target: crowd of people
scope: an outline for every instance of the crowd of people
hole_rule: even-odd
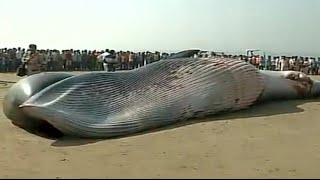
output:
[[[294,56],[290,57],[282,56],[277,56],[273,57],[269,56],[266,59],[262,56],[255,56],[251,58],[245,58],[247,62],[251,63],[252,64],[258,68],[263,70],[280,71],[288,71],[286,70],[298,71],[302,72],[308,75],[319,75],[320,73],[320,58],[312,57],[302,57]]]
[[[257,68],[261,70],[278,71],[287,71],[289,70],[302,72],[308,75],[320,75],[320,57],[316,58],[317,57],[309,57],[289,56],[291,57],[285,56],[270,56],[270,55],[266,57],[259,55],[245,56],[247,55],[228,55],[221,53],[223,54],[217,55],[218,54],[212,52],[210,53],[205,52],[207,53],[199,54],[195,55],[195,57],[208,57],[217,56],[234,59],[239,59],[251,64]]]
[[[119,63],[117,64],[116,69],[123,70],[128,70],[143,66],[150,63],[158,61],[169,54],[157,52],[141,52],[135,53],[128,51],[121,51],[117,52],[107,49],[102,51],[90,50],[75,50],[71,49],[69,50],[36,50],[38,57],[38,64],[42,71],[98,71],[103,70],[103,61],[97,57],[106,52],[114,52],[115,58]],[[27,52],[25,49],[19,47],[17,48],[4,48],[0,49],[0,72],[15,72],[22,63],[23,59]]]
[[[103,64],[104,62],[102,58],[99,58],[101,54],[108,53],[112,55],[113,61],[108,68],[113,70],[111,71],[122,70],[130,70],[167,58],[171,54],[163,52],[141,52],[121,51],[117,52],[107,49],[102,51],[90,50],[76,50],[72,49],[66,50],[41,50],[36,49],[35,51],[37,55],[37,62],[34,64],[42,71],[100,71],[106,69]],[[224,58],[229,58],[240,59],[255,66],[260,69],[264,70],[279,71],[291,70],[303,72],[310,75],[320,75],[320,58],[310,57],[301,57],[295,56],[291,57],[281,56],[267,56],[267,57],[256,55],[251,56],[218,54],[213,52],[200,52],[192,57],[207,57],[218,56]],[[16,72],[19,66],[26,60],[27,50],[19,47],[17,48],[4,48],[0,49],[0,72]]]

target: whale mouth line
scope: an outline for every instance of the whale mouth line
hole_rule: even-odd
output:
[[[37,123],[37,125],[35,126],[29,127],[16,121],[12,121],[12,124],[19,127],[28,132],[37,136],[52,140],[56,140],[61,138],[65,136],[65,134],[56,128],[48,122],[44,120],[40,120],[41,123]]]
[[[65,134],[64,133],[42,117],[37,116],[37,112],[31,112],[25,111],[26,109],[31,108],[37,107],[36,105],[29,103],[24,103],[20,105],[19,104],[19,109],[21,109],[31,122],[31,120],[34,121],[38,122],[33,126],[29,127],[20,126],[20,127],[28,132],[33,134],[47,139],[51,139],[56,140],[65,136]],[[19,127],[19,124],[15,124],[18,125]]]
[[[50,139],[57,139],[61,138],[65,136],[61,131],[56,128],[48,122],[47,121],[43,121],[38,127],[38,128],[35,129],[35,134],[36,134],[45,138]]]

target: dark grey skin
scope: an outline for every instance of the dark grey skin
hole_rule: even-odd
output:
[[[47,131],[47,133],[55,133],[59,134],[59,131],[54,128],[44,120],[40,119],[36,119],[27,115],[27,114],[23,112],[20,106],[32,96],[40,91],[54,83],[73,76],[72,74],[58,72],[56,73],[42,73],[33,75],[21,80],[12,86],[4,99],[3,110],[6,116],[11,120],[13,124],[27,130],[32,133],[37,133],[43,131]],[[300,72],[288,71],[279,72],[269,71],[258,71],[264,77],[264,88],[256,102],[263,102],[271,100],[294,99],[313,98],[320,95],[320,82],[311,80],[308,76]]]

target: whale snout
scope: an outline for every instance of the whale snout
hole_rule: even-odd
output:
[[[13,124],[30,132],[39,131],[39,129],[45,128],[47,124],[45,121],[32,117],[22,111],[24,110],[20,106],[31,97],[45,88],[56,82],[57,82],[72,76],[71,74],[65,73],[39,73],[22,79],[13,85],[8,91],[8,92],[4,98],[3,103],[3,111],[7,118],[12,121]]]
[[[312,79],[305,74],[301,72],[293,71],[284,71],[284,78],[291,80],[290,83],[292,84],[292,88],[296,91],[298,97],[307,97],[311,95],[311,91],[314,83]]]

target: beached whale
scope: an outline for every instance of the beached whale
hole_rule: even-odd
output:
[[[3,102],[3,110],[6,116],[16,125],[25,129],[38,129],[49,125],[65,135],[71,136],[93,138],[104,138],[127,135],[164,126],[184,120],[204,117],[224,112],[230,112],[247,108],[256,103],[276,99],[294,99],[318,96],[320,92],[319,83],[313,81],[303,73],[291,71],[280,72],[262,71],[249,64],[239,60],[224,58],[181,58],[179,59],[170,59],[159,61],[131,71],[109,72],[90,72],[77,75],[57,72],[36,74],[19,81],[10,88]]]

